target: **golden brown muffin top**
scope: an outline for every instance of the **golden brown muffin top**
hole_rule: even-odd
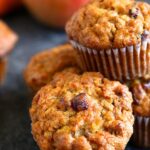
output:
[[[149,37],[150,25],[150,5],[146,3],[142,2],[136,2],[133,0],[91,0],[88,4],[83,7],[77,12],[76,12],[67,24],[66,26],[66,30],[70,39],[75,41],[84,46],[89,48],[93,48],[97,50],[100,50],[112,48],[121,48],[137,44],[141,42],[141,40],[150,38]]]
[[[130,88],[133,95],[134,102],[133,105],[133,111],[135,115],[143,116],[146,117],[150,117],[150,79],[138,79],[140,80],[135,80],[131,83]]]
[[[70,44],[63,44],[65,45],[58,46],[54,48],[41,52],[32,57],[27,66],[24,74],[27,85],[33,89],[35,91],[39,90],[41,87],[45,85],[51,80],[53,75],[57,72],[62,70],[67,67],[77,66],[75,67],[78,68],[79,68],[77,64],[76,55],[75,51]]]
[[[11,51],[14,46],[16,43],[18,39],[18,38],[17,34],[8,27],[4,22],[0,20],[0,58],[4,56]]]
[[[99,73],[84,73],[83,75],[79,75],[75,74],[68,78],[68,76],[63,72],[56,75],[54,79],[59,77],[61,80],[65,81],[63,84],[50,84],[42,88],[33,99],[32,106],[30,109],[30,113],[32,121],[32,131],[34,138],[42,150],[63,150],[61,149],[70,150],[96,150],[100,149],[107,150],[123,150],[125,147],[132,133],[132,127],[134,119],[132,113],[132,97],[127,87],[116,81],[110,81],[106,79]],[[60,80],[55,80],[55,83]]]

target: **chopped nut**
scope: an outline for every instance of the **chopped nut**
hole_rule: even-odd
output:
[[[129,14],[132,18],[136,19],[137,18],[139,13],[139,9],[138,8],[134,8],[129,10]]]
[[[72,100],[71,104],[72,108],[76,111],[81,111],[89,109],[88,108],[88,104],[86,100],[87,100],[87,97],[85,93],[80,93],[79,95],[75,96]]]

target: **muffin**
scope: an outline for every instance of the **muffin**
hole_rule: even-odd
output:
[[[83,7],[76,13],[73,16],[69,21],[66,26],[66,30],[71,43],[77,51],[80,58],[84,65],[85,70],[92,71],[98,71],[102,73],[106,77],[116,80],[120,80],[133,79],[136,77],[142,77],[150,73],[150,17],[150,5],[146,3],[142,2],[137,2],[133,0],[91,0],[88,4]]]
[[[12,50],[16,43],[18,39],[18,37],[15,32],[10,29],[4,22],[0,20],[0,81],[1,83],[3,79],[6,71],[7,62],[6,60],[9,52]]]
[[[116,81],[110,81],[106,79],[99,73],[94,73],[87,72],[80,75],[76,74],[72,74],[70,79],[63,71],[63,76],[61,72],[57,76],[65,83],[61,84],[57,84],[60,80],[53,81],[48,85],[40,89],[34,98],[30,110],[30,114],[32,122],[32,133],[34,138],[41,150],[108,150],[124,150],[128,141],[132,135],[133,129],[134,118],[132,114],[132,96],[127,87]]]
[[[130,84],[130,88],[132,92],[134,101],[133,106],[133,110],[135,117],[134,131],[133,138],[133,143],[138,146],[143,147],[150,148],[150,78],[148,79],[143,79],[135,80]]]
[[[41,52],[32,57],[27,66],[25,70],[24,77],[25,75],[25,80],[28,86],[32,88],[31,89],[35,91],[39,90],[42,86],[46,85],[52,78],[55,73],[60,71],[68,67],[73,67],[80,68],[78,65],[77,57],[76,53],[70,44],[63,44],[65,45],[58,46],[54,48]]]

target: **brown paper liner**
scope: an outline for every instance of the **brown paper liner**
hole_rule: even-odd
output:
[[[2,84],[3,83],[6,72],[7,66],[7,59],[5,58],[2,59],[1,57],[0,62],[0,84]]]
[[[150,74],[150,40],[144,40],[139,44],[132,46],[127,47],[118,49],[98,50],[87,48],[80,44],[72,40],[70,42],[77,51],[79,55],[83,68],[86,71],[98,71],[102,73],[105,77],[116,80],[121,80],[119,81],[126,80],[130,80],[139,77],[145,76],[146,74]]]
[[[150,117],[143,117],[135,116],[134,131],[134,133],[132,139],[133,144],[139,147],[150,148]]]

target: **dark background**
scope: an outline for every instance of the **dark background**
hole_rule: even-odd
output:
[[[30,122],[28,110],[30,106],[32,98],[29,91],[25,85],[23,77],[23,71],[27,63],[31,57],[33,55],[41,50],[53,47],[59,44],[65,43],[67,40],[67,38],[64,31],[62,30],[51,29],[43,26],[39,24],[33,19],[32,20],[31,16],[24,10],[5,18],[4,19],[13,30],[16,31],[20,38],[12,54],[10,55],[9,60],[7,76],[4,84],[0,88],[0,150],[38,150],[38,149],[32,137],[31,132]],[[129,147],[127,150],[142,150],[141,148],[139,149]]]

